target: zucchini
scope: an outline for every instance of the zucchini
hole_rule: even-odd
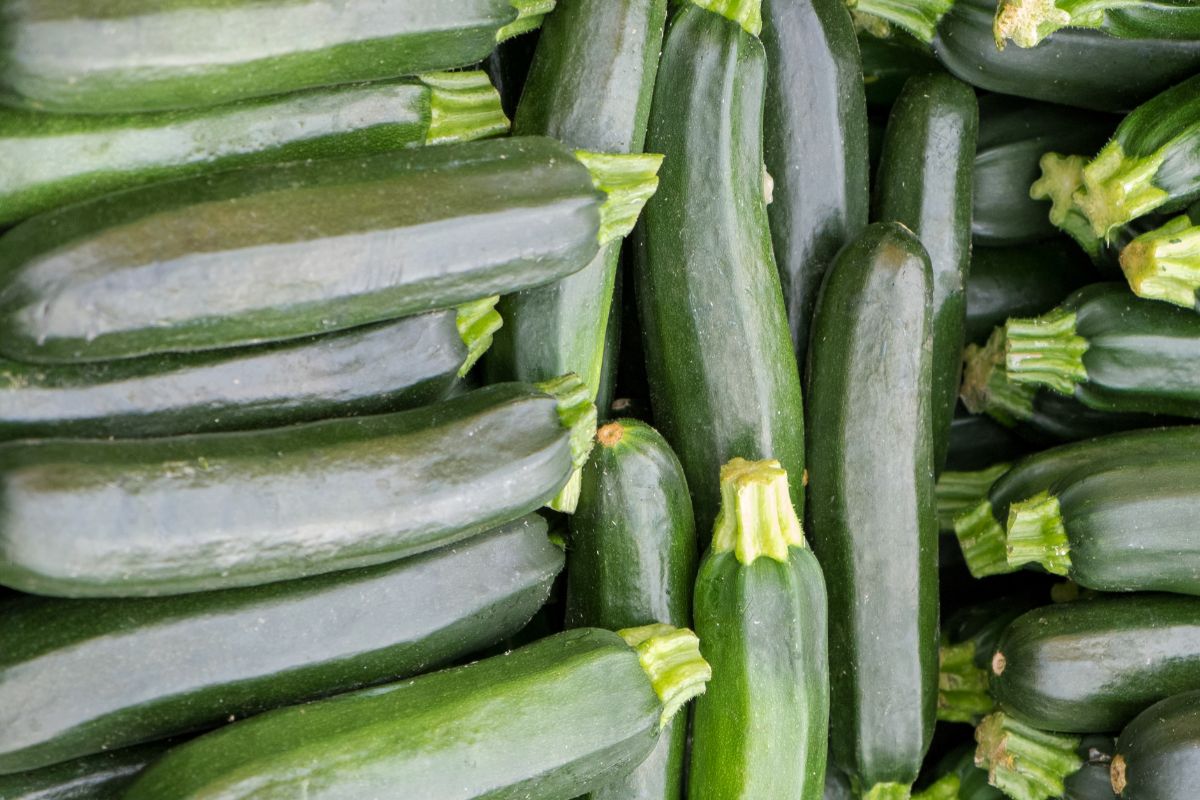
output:
[[[870,106],[890,107],[899,95],[905,82],[911,77],[939,73],[941,68],[928,49],[920,42],[902,31],[890,31],[887,37],[883,38],[861,30],[857,33],[867,100]]]
[[[32,771],[0,776],[0,796],[8,800],[120,800],[125,790],[147,766],[159,758],[174,742],[167,740],[98,754]]]
[[[939,659],[938,721],[977,723],[982,717],[994,710],[995,704],[988,690],[988,668],[996,643],[1004,629],[1016,618],[1034,606],[1028,596],[1006,596],[987,602],[962,608],[947,619],[943,627]]]
[[[964,413],[961,405],[952,423],[950,434],[950,443],[946,470],[970,471],[983,469],[998,461],[1009,461],[1028,452],[1030,446],[1008,429],[986,416]]]
[[[11,773],[208,727],[226,719],[430,670],[490,645],[519,630],[544,602],[563,563],[563,552],[547,539],[545,522],[533,515],[462,543],[417,557],[375,567],[262,586],[170,598],[79,601],[33,598],[11,604],[0,623],[0,698],[0,773]]]
[[[135,113],[209,106],[309,88],[383,79],[469,65],[486,57],[500,40],[535,27],[554,4],[553,0],[465,0],[431,5],[425,0],[383,0],[367,4],[331,4],[314,0],[290,0],[266,5],[255,0],[191,0],[186,3],[163,3],[158,0],[114,0],[101,4],[72,0],[6,3],[2,15],[6,35],[0,45],[0,90],[6,103],[42,111],[82,114]]]
[[[1112,36],[1136,39],[1200,39],[1200,7],[1192,0],[1001,0],[997,8],[994,29],[997,45],[1001,49],[1009,39],[1022,48],[1036,47],[1042,40],[1056,31],[1069,26],[1097,28]]]
[[[618,629],[660,621],[679,626],[691,625],[691,598],[697,547],[691,502],[681,465],[661,435],[642,421],[620,420],[603,425],[597,433],[597,445],[583,471],[579,504],[571,523],[566,601],[566,626],[570,628],[591,626]],[[679,800],[682,788],[687,726],[684,720],[669,724],[651,755],[628,775],[591,794],[592,800]]]
[[[983,345],[995,327],[1012,317],[1030,317],[1049,311],[1059,304],[1073,291],[1094,280],[1095,274],[1073,248],[1063,241],[1051,241],[1018,247],[974,247],[966,291],[966,341]]]
[[[493,297],[462,306],[456,311],[440,311],[322,336],[248,348],[75,365],[31,365],[0,359],[0,439],[42,436],[100,438],[112,436],[136,438],[273,426],[350,414],[381,413],[424,405],[444,398],[489,344],[491,335],[501,325]]]
[[[637,298],[654,420],[681,460],[693,496],[698,531],[710,528],[719,510],[719,468],[733,457],[778,459],[789,474],[803,474],[803,406],[798,367],[792,349],[779,275],[773,256],[764,192],[762,142],[767,63],[764,48],[756,36],[729,18],[689,1],[674,16],[665,43],[652,108],[647,148],[665,155],[658,194],[648,203],[636,251]],[[757,0],[709,3],[726,6],[731,17],[754,18]],[[798,483],[790,488],[796,509],[803,509],[803,492]]]
[[[940,531],[953,531],[953,522],[960,513],[977,505],[979,501],[987,497],[990,487],[1011,468],[1009,463],[999,462],[979,470],[965,471],[943,471],[938,477],[935,487],[936,504]]]
[[[808,529],[827,580],[831,618],[840,622],[830,628],[831,698],[831,758],[871,800],[902,798],[916,779],[933,732],[937,700],[938,558],[930,404],[932,372],[931,270],[928,257],[915,236],[896,223],[875,223],[841,253],[825,280],[815,316],[808,374],[808,423],[813,433],[808,462],[810,508]]]
[[[1187,800],[1195,796],[1196,788],[1200,783],[1200,759],[1196,756],[1200,748],[1200,691],[1188,691],[1160,701],[1135,718],[1121,733],[1117,742],[1117,752],[1112,761],[1110,777],[1112,788],[1122,800]]]
[[[660,624],[615,633],[593,628],[570,630],[504,655],[409,680],[268,713],[227,727],[176,748],[142,775],[123,800],[296,797],[309,798],[384,797],[403,787],[405,800],[443,800],[447,798],[518,797],[528,800],[560,800],[591,790],[634,766],[651,751],[662,728],[688,699],[702,692],[710,673],[691,631]]]
[[[140,596],[175,594],[259,584],[386,562],[453,543],[526,514],[555,497],[573,470],[585,461],[595,428],[595,411],[578,379],[568,376],[537,388],[523,384],[493,385],[436,405],[393,414],[323,421],[261,431],[205,434],[134,441],[29,440],[0,444],[0,481],[5,499],[0,525],[0,582],[21,591],[71,597]]]
[[[807,351],[809,328],[821,279],[841,247],[860,233],[869,219],[869,168],[867,118],[862,67],[854,27],[842,0],[764,0],[761,38],[771,70],[766,86],[763,154],[773,185],[768,212],[776,261],[779,270],[794,350],[802,363]]]
[[[1001,711],[997,711],[985,718],[976,729],[975,737],[978,744],[974,762],[987,770],[988,782],[1013,800],[1045,800],[1062,797],[1066,790],[1066,779],[1082,769],[1083,760],[1079,753],[1082,740],[1078,737],[1044,731],[1022,722]]]
[[[803,529],[790,499],[787,473],[773,460],[750,462],[736,457],[722,468],[720,478],[722,501],[711,544],[701,565],[695,587],[696,628],[714,672],[706,694],[695,703],[688,800],[725,800],[736,798],[815,798],[824,788],[830,706],[826,594],[822,569],[805,543]]]
[[[932,295],[933,354],[932,404],[935,470],[942,470],[949,444],[949,429],[957,401],[962,365],[967,278],[971,260],[971,225],[975,142],[978,126],[978,109],[973,89],[950,76],[935,75],[910,78],[890,114],[874,199],[874,215],[877,220],[898,222],[918,235],[933,268]]]
[[[606,241],[629,229],[642,202],[636,182],[613,185],[612,180],[625,177],[621,157],[576,153],[549,138],[518,138],[398,151],[370,156],[262,166],[157,184],[107,196],[27,220],[0,239],[0,352],[14,359],[35,362],[98,361],[161,353],[223,348],[306,336],[441,308],[550,281],[582,268]]]
[[[1194,311],[1200,309],[1200,269],[1200,225],[1200,205],[1193,205],[1187,213],[1159,223],[1134,236],[1119,251],[1119,265],[1133,292],[1140,297],[1168,302]]]
[[[1062,800],[1115,800],[1109,779],[1109,766],[1115,746],[1112,736],[1084,736],[1076,752],[1083,763],[1079,770],[1066,776],[1062,781]],[[988,783],[988,770],[976,767],[975,748],[963,747],[952,751],[938,763],[935,774],[954,774],[959,778],[960,786],[957,796],[952,800],[1003,800],[1006,795]],[[1024,758],[1023,753],[1016,758]]]

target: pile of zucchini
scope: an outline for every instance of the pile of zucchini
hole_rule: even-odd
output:
[[[0,0],[0,800],[1196,800],[1200,795],[1200,2],[1176,0]]]

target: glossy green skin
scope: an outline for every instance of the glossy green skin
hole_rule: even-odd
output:
[[[1083,736],[1078,752],[1085,764],[1079,770],[1064,779],[1064,791],[1062,800],[1117,800],[1112,787],[1110,773],[1111,760],[1116,750],[1116,743],[1112,736],[1102,735]]]
[[[996,651],[1003,654],[1006,663],[1001,675],[990,672],[990,689],[1004,711],[1037,728],[1068,733],[1115,732],[1151,704],[1196,685],[1200,667],[1200,598],[1165,595],[1133,595],[1125,597],[1084,600],[1033,610],[1015,620],[1001,637]]]
[[[5,38],[0,47],[0,82],[6,102],[37,110],[85,114],[132,113],[207,106],[309,88],[383,79],[478,63],[494,48],[498,30],[518,17],[510,0],[457,0],[430,4],[427,0],[394,0],[349,6],[310,0],[286,0],[268,5],[252,0],[118,0],[99,4],[86,0],[42,0],[5,4]]]
[[[592,626],[617,630],[662,621],[682,628],[691,624],[692,583],[696,572],[697,544],[690,497],[680,464],[663,437],[643,422],[620,420],[625,433],[613,446],[599,441],[583,471],[579,504],[571,520],[565,624],[569,628]],[[682,787],[687,728],[683,716],[665,730],[651,756],[634,771],[591,795],[592,800],[679,800]]]
[[[853,25],[843,0],[764,0],[762,40],[770,66],[764,113],[764,154],[766,167],[774,182],[773,199],[768,209],[775,254],[783,289],[794,350],[802,363],[807,351],[809,328],[821,280],[840,248],[860,233],[867,223],[869,208],[869,169],[867,119],[862,67]]]
[[[951,425],[949,450],[946,465],[946,470],[965,471],[980,470],[999,462],[1010,461],[1028,452],[1030,446],[1009,430],[987,416],[968,414],[960,407]]]
[[[1158,702],[1139,715],[1121,732],[1117,744],[1117,753],[1125,759],[1126,784],[1120,796],[1122,800],[1192,800],[1200,783],[1200,702],[1200,691],[1188,691]]]
[[[540,33],[538,48],[514,122],[516,134],[552,136],[575,148],[604,153],[635,153],[643,150],[667,11],[667,0],[561,0]],[[491,380],[547,380],[570,371],[580,375],[597,394],[603,357],[603,339],[607,329],[621,244],[619,240],[608,243],[585,268],[559,281],[505,297],[499,309],[505,321],[486,363]]]
[[[1084,405],[1073,397],[1062,395],[1048,388],[1039,388],[1033,397],[1032,412],[1028,418],[1017,421],[1014,428],[1018,434],[1034,445],[1047,446],[1101,436],[1121,431],[1155,427],[1179,421],[1171,417],[1134,413],[1121,413],[1098,410]]]
[[[432,406],[392,414],[331,420],[275,429],[142,440],[26,440],[0,445],[0,483],[5,501],[0,520],[0,583],[32,593],[77,597],[164,595],[253,585],[386,562],[453,543],[533,511],[557,495],[571,472],[570,432],[561,425],[554,398],[524,384],[494,385]]]
[[[980,123],[974,171],[975,187],[972,221],[972,233],[976,243],[991,246],[1025,244],[1053,236],[1058,229],[1050,222],[1046,203],[1029,197],[1029,188],[1041,175],[1039,160],[1047,152],[1091,156],[1104,146],[1120,120],[1109,115],[1091,114],[1075,109],[990,94],[979,101]]]
[[[675,15],[666,40],[651,117],[647,151],[665,154],[658,191],[645,208],[634,268],[646,364],[655,422],[681,459],[694,498],[697,530],[710,530],[719,506],[719,469],[733,457],[778,459],[790,475],[801,475],[804,464],[803,405],[798,367],[793,353],[763,195],[762,116],[767,67],[764,49],[758,40],[724,17],[688,3]],[[805,500],[800,481],[792,481],[792,501],[800,514]]]
[[[875,220],[898,222],[917,234],[929,257],[933,272],[932,299],[933,351],[932,403],[935,467],[940,472],[949,447],[949,430],[957,402],[961,378],[967,279],[971,263],[971,223],[975,143],[978,127],[978,110],[974,92],[969,86],[947,75],[911,77],[891,111],[879,169],[873,210]]]
[[[1144,39],[1179,39],[1194,40],[1200,38],[1200,8],[1191,0],[1138,0],[1138,4],[1125,8],[1110,9],[1105,13],[1102,28],[1111,35],[1125,38]]]
[[[808,425],[813,433],[809,454],[809,533],[829,587],[830,632],[832,760],[865,788],[879,782],[913,783],[933,733],[938,669],[938,554],[930,406],[932,371],[931,271],[928,258],[914,235],[893,223],[876,223],[842,252],[827,277],[818,304],[809,367]]]
[[[109,600],[89,602],[34,598],[11,603],[0,624],[0,772],[11,773],[208,727],[224,720],[433,669],[488,646],[518,631],[544,602],[564,560],[562,551],[548,540],[545,522],[531,515],[480,537],[414,558],[375,567],[256,587],[167,598]]]
[[[395,411],[435,402],[448,394],[468,353],[456,326],[455,310],[430,313],[324,336],[250,348],[181,355],[160,355],[120,361],[78,365],[31,365],[0,359],[0,439],[35,437],[136,438],[274,426],[344,415]]]
[[[764,556],[745,566],[730,552],[709,551],[699,569],[694,598],[696,630],[714,674],[694,708],[688,800],[756,800],[760,798],[815,798],[822,793],[825,783],[829,702],[826,591],[821,569],[810,549],[790,547],[786,564]]]
[[[1165,158],[1153,174],[1150,183],[1168,194],[1160,204],[1160,210],[1181,209],[1200,197],[1200,149],[1197,145],[1197,118],[1200,114],[1200,75],[1196,75],[1160,93],[1125,117],[1113,136],[1127,158],[1131,160],[1156,154],[1165,149]],[[1200,49],[1200,37],[1194,44]]]
[[[934,53],[949,72],[981,89],[1075,107],[1104,111],[1126,111],[1195,73],[1200,67],[1200,40],[1137,40],[1117,38],[1097,29],[1067,28],[1056,32],[1032,49],[1010,46],[999,52],[995,45],[993,30],[996,0],[957,0],[940,21],[933,44]]]
[[[210,109],[142,115],[81,116],[44,114],[7,109],[0,110],[0,160],[8,166],[0,176],[0,224],[10,223],[75,202],[138,185],[239,166],[333,156],[367,154],[425,144],[431,116],[428,88],[414,80],[306,91],[284,96],[251,100]]]
[[[118,800],[141,772],[176,742],[167,741],[153,743],[95,755],[64,763],[26,772],[0,776],[0,796],[8,800]]]
[[[567,800],[634,766],[651,751],[657,738],[661,705],[635,653],[615,633],[592,628],[568,631],[505,655],[410,680],[265,714],[222,729],[176,749],[145,773],[124,800],[198,799],[311,800],[387,797],[403,786],[405,800],[488,797],[503,800]]]
[[[983,344],[991,334],[994,328],[1012,317],[1025,318],[1037,316],[1054,308],[1075,290],[1085,285],[1096,276],[1074,245],[1056,240],[1050,242],[1014,247],[974,247],[966,291],[966,311],[965,332],[967,341]]]
[[[867,102],[873,106],[889,107],[895,102],[908,78],[918,75],[934,74],[941,71],[941,67],[924,46],[899,29],[894,29],[890,37],[882,39],[865,32],[859,32],[857,36],[860,50]]]
[[[255,167],[149,186],[79,204],[28,220],[0,238],[0,352],[14,359],[36,362],[90,361],[252,344],[317,334],[431,310],[555,280],[584,266],[597,253],[601,203],[606,199],[568,147],[549,139],[531,137],[395,151],[373,156]]]

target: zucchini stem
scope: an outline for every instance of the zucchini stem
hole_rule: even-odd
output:
[[[893,783],[879,783],[873,785],[869,790],[862,794],[862,800],[908,800],[911,796],[911,785],[907,784]]]
[[[1011,40],[1021,48],[1030,48],[1035,46],[1052,33],[1071,24],[1072,20],[1071,14],[1058,7],[1054,0],[1002,0],[997,7],[993,28],[997,49],[1003,50],[1007,41]]]
[[[1098,258],[1101,248],[1100,238],[1093,232],[1091,223],[1075,203],[1075,197],[1084,187],[1084,171],[1088,158],[1078,155],[1065,156],[1057,153],[1049,152],[1042,156],[1039,163],[1042,172],[1041,177],[1031,185],[1030,196],[1034,199],[1051,201],[1050,222],[1072,237],[1094,261]]]
[[[1058,498],[1044,491],[1033,497],[1011,505],[1007,523],[1006,548],[1009,567],[1016,568],[1028,563],[1038,562],[1051,574],[1066,576],[1071,568],[1070,547],[1063,522]]]
[[[1002,712],[997,712],[984,719],[976,729],[975,737],[977,742],[976,765],[988,770],[990,784],[998,788],[1014,800],[1045,800],[1063,795],[1064,790],[1063,779],[1081,769],[1083,762],[1076,752],[1080,742],[1080,738],[1044,732],[1017,721]]]
[[[1184,215],[1171,220],[1159,228],[1138,236],[1120,254],[1120,265],[1132,289],[1139,297],[1164,301],[1195,310],[1197,303],[1197,293],[1200,288],[1200,227],[1194,226],[1190,216]]]
[[[985,499],[993,483],[1008,470],[1010,465],[1006,463],[999,463],[977,471],[946,471],[938,478],[935,490],[940,528],[944,530],[953,530],[954,520],[961,514]]]
[[[714,12],[739,25],[749,34],[756,37],[760,35],[763,24],[761,10],[762,0],[691,0],[692,3],[704,9]]]
[[[517,16],[513,21],[497,30],[496,39],[498,43],[540,28],[546,15],[553,11],[557,0],[510,0],[511,4],[517,9]]]
[[[428,145],[469,141],[507,134],[511,125],[502,108],[500,95],[485,72],[479,71],[430,73],[420,76],[420,81],[430,88],[430,120],[425,141]]]
[[[720,479],[721,504],[714,526],[712,547],[715,552],[733,552],[740,564],[749,565],[762,556],[787,563],[790,547],[806,547],[802,526],[790,498],[788,476],[777,460],[750,461],[740,458],[735,458],[721,468]]]
[[[1096,237],[1107,238],[1112,230],[1155,210],[1170,198],[1169,193],[1152,183],[1164,163],[1166,146],[1144,157],[1134,158],[1127,156],[1119,140],[1113,138],[1082,171],[1084,187],[1073,194],[1073,202],[1090,224],[1092,232]]]
[[[848,7],[854,11],[882,19],[905,30],[926,44],[930,44],[936,35],[937,26],[941,19],[953,6],[953,0],[846,0]]]
[[[593,446],[597,427],[597,411],[587,385],[573,372],[536,385],[538,389],[553,396],[557,402],[557,411],[561,422],[570,433],[570,448],[574,470],[564,487],[548,505],[551,509],[567,513],[573,513],[578,503],[581,481],[580,469],[585,464]]]
[[[950,774],[941,777],[934,783],[922,791],[912,795],[912,800],[959,800],[959,794],[961,786],[961,782],[958,776],[954,774]]]
[[[937,719],[941,721],[977,724],[980,719],[994,710],[995,703],[989,692],[989,679],[987,670],[978,667],[975,662],[976,652],[976,642],[968,640],[957,644],[944,645],[939,648],[939,677]]]
[[[1067,396],[1073,395],[1076,386],[1089,378],[1082,358],[1089,348],[1089,342],[1076,334],[1076,316],[1074,312],[1056,309],[1040,317],[1031,319],[1010,319],[1005,325],[1005,368],[1009,381],[1047,387]]]
[[[667,725],[678,710],[691,699],[704,693],[712,674],[711,667],[700,654],[698,637],[690,630],[660,623],[617,631],[619,635],[636,651],[639,661],[663,707],[660,717],[660,730]]]
[[[995,518],[991,501],[984,499],[970,509],[959,515],[954,524],[954,530],[968,568],[973,577],[978,578],[1015,571],[1008,565],[1004,529]]]
[[[627,235],[633,228],[644,206],[655,193],[658,187],[658,172],[664,157],[656,154],[602,154],[579,150],[575,155],[591,174],[594,186],[607,195],[601,209],[601,222],[599,240],[602,246]]]
[[[985,413],[1009,428],[1033,416],[1033,404],[1036,391],[1035,387],[1011,382],[1004,367],[1006,344],[1004,327],[995,330],[984,348],[970,344],[964,354],[965,367],[961,397],[967,409],[973,413]]]
[[[466,303],[457,308],[456,327],[467,349],[467,355],[458,372],[458,377],[463,378],[491,345],[495,334],[503,326],[503,319],[496,309],[499,299],[498,295]]]

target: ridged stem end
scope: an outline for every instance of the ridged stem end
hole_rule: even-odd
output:
[[[996,519],[990,501],[984,499],[954,520],[954,530],[967,566],[973,577],[978,578],[1014,571],[1007,562],[1004,529]]]
[[[1075,203],[1075,196],[1084,187],[1084,170],[1088,162],[1084,156],[1076,155],[1066,156],[1049,151],[1040,158],[1041,177],[1031,185],[1030,198],[1051,201],[1050,222],[1072,237],[1088,255],[1094,259],[1098,256],[1101,248],[1100,238],[1093,232],[1091,223]]]
[[[1075,192],[1073,202],[1090,223],[1092,231],[1097,237],[1106,238],[1113,229],[1155,210],[1169,198],[1169,193],[1152,184],[1165,159],[1161,151],[1139,158],[1130,158],[1125,154],[1119,141],[1115,139],[1108,143],[1083,170],[1083,188]]]
[[[459,378],[464,377],[490,347],[496,333],[503,326],[503,320],[496,308],[500,296],[492,296],[460,305],[457,309],[456,326],[461,338],[467,349],[467,355],[458,372]]]
[[[1007,40],[1011,40],[1020,47],[1025,48],[1035,47],[1045,38],[1056,31],[1071,24],[1072,19],[1071,14],[1059,8],[1054,0],[1002,0],[997,7],[993,29],[997,48],[1003,50]]]
[[[431,117],[426,139],[428,145],[469,141],[507,134],[511,125],[502,108],[500,95],[485,72],[479,71],[461,72],[441,72],[422,75],[420,79],[430,90]]]
[[[1010,465],[1006,463],[999,463],[978,471],[946,471],[938,478],[935,490],[940,527],[944,530],[952,530],[956,518],[961,514],[987,498],[988,492],[997,479],[1008,471]]]
[[[540,28],[546,15],[553,11],[557,0],[510,0],[511,4],[517,9],[517,18],[498,30],[496,36],[496,42],[502,42],[520,35]]]
[[[1005,325],[1005,368],[1009,382],[1045,386],[1064,395],[1072,395],[1077,385],[1087,380],[1088,375],[1082,359],[1089,346],[1087,340],[1076,334],[1076,316],[1073,312],[1057,309],[1040,317],[1031,319],[1010,319]]]
[[[741,26],[748,33],[753,36],[760,36],[763,24],[761,10],[762,0],[690,0],[695,5],[718,14]]]
[[[1012,426],[1033,416],[1033,403],[1036,392],[1034,387],[1010,381],[1004,366],[1007,343],[1004,328],[995,329],[986,346],[969,345],[964,354],[964,374],[961,397],[967,409],[973,413],[985,413],[1007,426]]]
[[[587,386],[574,372],[548,381],[536,384],[537,388],[553,396],[557,401],[559,420],[570,433],[570,447],[574,471],[561,491],[548,505],[554,510],[572,514],[577,505],[581,483],[580,470],[586,462],[594,443],[597,426],[597,411]]]
[[[1045,800],[1063,795],[1064,779],[1081,768],[1082,762],[1076,751],[1080,743],[1079,738],[1044,732],[1020,723],[1000,711],[985,718],[976,729],[976,765],[988,770],[990,784],[998,788],[1014,800]]]
[[[660,623],[617,631],[619,635],[637,652],[640,663],[663,707],[660,717],[660,729],[668,724],[679,709],[690,700],[703,693],[712,674],[711,668],[700,653],[698,637],[691,630]]]
[[[961,782],[958,776],[953,773],[942,777],[923,791],[912,795],[912,800],[959,800],[959,793],[961,786]]]
[[[967,641],[958,644],[944,645],[939,649],[939,679],[937,720],[975,724],[984,716],[994,710],[995,704],[989,692],[987,671],[975,665],[976,648],[975,641]]]
[[[911,785],[895,783],[878,783],[869,788],[866,792],[861,794],[862,800],[909,800],[911,797]]]
[[[1033,497],[1011,505],[1007,525],[1007,560],[1010,567],[1016,568],[1028,563],[1040,563],[1049,573],[1066,576],[1071,568],[1070,548],[1062,518],[1058,498],[1045,491]]]
[[[1184,215],[1170,221],[1161,227],[1137,237],[1120,254],[1120,265],[1132,290],[1140,297],[1168,302],[1191,309],[1197,307],[1197,293],[1200,288],[1200,226],[1194,226],[1188,216]]]
[[[763,556],[787,563],[789,547],[805,547],[803,528],[790,498],[788,475],[777,460],[750,461],[736,457],[721,468],[720,479],[721,504],[715,524],[712,547],[715,552],[733,552],[740,564],[748,565]]]
[[[664,156],[653,154],[602,154],[577,150],[575,156],[589,170],[595,187],[607,195],[601,209],[601,222],[599,241],[602,246],[610,242],[624,237],[633,229],[644,206],[655,193],[658,187],[658,172]]]
[[[953,0],[846,0],[849,7],[854,11],[884,20],[907,31],[926,44],[931,43],[936,35],[938,22],[953,7]]]

